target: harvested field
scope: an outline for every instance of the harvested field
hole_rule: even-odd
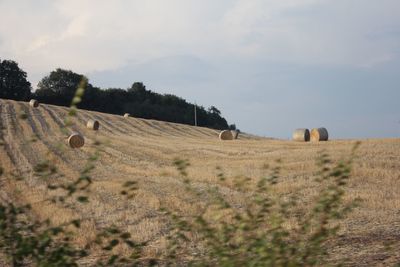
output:
[[[68,112],[67,108],[43,104],[32,110],[28,103],[0,99],[0,163],[5,172],[1,181],[0,200],[7,198],[19,203],[32,203],[34,216],[40,219],[50,218],[55,225],[80,217],[85,221],[75,242],[82,244],[94,237],[96,227],[115,224],[130,232],[136,241],[150,241],[146,251],[150,256],[157,256],[163,251],[169,226],[159,211],[160,203],[169,208],[185,213],[193,208],[184,189],[184,185],[172,163],[175,158],[188,159],[191,165],[188,172],[196,187],[202,188],[209,184],[220,184],[215,167],[219,166],[227,178],[240,175],[251,177],[254,181],[265,173],[262,169],[263,164],[273,164],[280,159],[282,170],[280,183],[276,187],[274,193],[283,196],[295,194],[301,198],[305,209],[321,188],[312,181],[316,171],[315,163],[320,151],[326,151],[335,161],[350,153],[355,140],[336,140],[318,143],[302,143],[262,138],[241,133],[238,140],[222,143],[218,138],[219,131],[211,129],[171,123],[79,110],[70,129],[85,135],[85,146],[79,149],[70,149],[65,141],[68,136],[62,131],[63,119]],[[331,242],[331,260],[345,260],[347,266],[389,266],[400,261],[400,250],[387,251],[385,246],[389,243],[398,248],[400,244],[400,139],[362,140],[354,168],[353,175],[347,188],[346,200],[363,199],[361,206],[354,210],[342,224],[339,238]],[[45,158],[55,163],[59,172],[65,175],[64,179],[74,181],[84,167],[86,160],[95,150],[95,139],[102,143],[99,159],[91,175],[94,181],[91,190],[89,203],[76,209],[69,209],[53,203],[41,202],[51,194],[47,188],[49,182],[34,175],[33,168]],[[129,180],[136,180],[139,186],[135,198],[127,202],[120,194],[122,184]],[[229,178],[228,183],[220,186],[232,202],[239,203],[243,196],[229,185]],[[85,128],[89,119],[98,120],[101,126],[98,132]],[[24,177],[23,181],[17,181],[13,173]],[[23,112],[28,116],[24,119],[19,115]]]

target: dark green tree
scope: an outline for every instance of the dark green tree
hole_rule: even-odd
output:
[[[44,102],[53,104],[66,106],[70,104],[77,88],[80,82],[84,78],[84,75],[78,74],[71,71],[58,68],[56,71],[52,71],[49,75],[43,78],[38,84],[38,88],[36,92],[36,95],[39,100]],[[88,83],[88,88],[93,86]]]
[[[31,85],[29,81],[27,81],[27,74],[23,70],[19,68],[18,64],[14,61],[10,60],[0,60],[0,98],[4,98],[16,100],[26,100],[30,97],[31,91]]]
[[[194,121],[194,105],[189,103],[184,99],[171,94],[160,94],[147,89],[145,85],[141,82],[134,82],[131,87],[126,90],[118,88],[111,88],[103,90],[93,86],[89,83],[86,87],[82,101],[78,106],[79,108],[115,114],[121,114],[128,113],[135,117],[181,123],[193,125]],[[38,83],[38,89],[33,96],[40,101],[46,103],[67,106],[72,100],[74,93],[80,82],[85,76],[68,70],[56,69]],[[221,116],[221,112],[215,106],[211,106],[207,111],[204,107],[198,106],[197,111],[198,125],[218,129],[228,129],[227,121]]]
[[[104,95],[104,91],[99,88],[93,86],[89,84],[88,85],[84,93],[82,101],[78,106],[80,108],[97,111],[104,111],[104,108],[107,104],[107,100]]]
[[[216,106],[212,106],[208,109],[208,113],[209,112],[216,115],[220,115],[221,114],[220,110],[215,107]]]
[[[141,82],[134,82],[131,87],[127,89],[128,94],[129,102],[144,102],[147,100],[149,101],[147,102],[152,102],[151,99],[153,94],[150,90],[146,90],[146,86]]]
[[[141,82],[136,82],[132,84],[131,88],[128,89],[128,92],[141,93],[145,93],[146,91],[146,86]]]
[[[227,121],[222,117],[221,116],[221,111],[214,106],[212,106],[208,109],[207,116],[207,126],[210,127],[218,129],[226,129],[229,127]]]
[[[230,124],[229,127],[230,130],[236,130],[237,129],[235,124]]]

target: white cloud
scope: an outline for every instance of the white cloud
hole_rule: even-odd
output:
[[[160,0],[135,1],[119,0],[110,2],[105,0],[95,1],[62,0],[56,1],[17,1],[5,0],[0,3],[2,13],[0,31],[0,38],[4,40],[0,47],[1,54],[22,62],[29,67],[28,72],[39,72],[48,71],[57,66],[72,68],[77,71],[86,72],[116,68],[130,61],[141,62],[163,57],[185,54],[210,59],[220,60],[227,58],[260,59],[308,64],[340,64],[358,66],[371,66],[392,60],[397,56],[400,37],[390,40],[382,38],[372,39],[366,37],[390,27],[398,27],[400,23],[400,2],[393,0],[376,1],[354,0],[248,0],[216,1],[172,0],[168,1]]]
[[[400,36],[390,43],[385,40],[372,40],[366,37],[373,33],[378,33],[386,28],[391,27],[395,28],[400,26],[400,1],[362,1],[358,0],[346,1],[339,0],[333,1],[302,0],[298,1],[248,1],[242,0],[224,16],[224,24],[230,44],[229,48],[232,53],[236,52],[246,57],[256,57],[270,60],[292,62],[304,64],[339,64],[357,66],[369,66],[392,60],[397,56],[393,51],[393,47],[399,46]]]

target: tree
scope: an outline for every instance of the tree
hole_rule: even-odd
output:
[[[3,60],[2,62],[0,58],[0,98],[6,98],[16,100],[26,100],[29,98],[31,91],[31,86],[30,82],[26,80],[27,74],[23,70],[19,68],[18,64],[14,61],[10,60]]]
[[[103,90],[88,83],[81,101],[78,106],[78,108],[86,109],[116,114],[121,114],[128,113],[135,117],[160,120],[174,122],[178,123],[193,124],[194,116],[194,105],[189,103],[184,99],[171,94],[160,94],[147,89],[145,85],[141,82],[135,82],[127,90],[119,88],[111,88]],[[38,100],[44,103],[67,106],[71,101],[80,82],[86,76],[67,70],[59,69],[53,71],[39,82],[38,87],[34,95]],[[228,129],[227,121],[221,116],[221,112],[215,106],[211,106],[207,111],[204,107],[198,106],[197,111],[198,125],[218,129]]]
[[[222,117],[221,116],[221,111],[214,106],[211,106],[207,111],[207,126],[210,127],[217,129],[227,129],[229,126],[226,120]]]
[[[99,88],[91,86],[92,85],[88,84],[85,90],[82,101],[78,106],[81,108],[91,110],[102,111],[107,102],[107,101],[104,97],[104,91]]]
[[[216,106],[212,106],[208,109],[208,113],[209,112],[216,115],[220,115],[221,114],[220,110],[215,107]]]
[[[142,102],[149,99],[149,96],[151,96],[151,91],[146,90],[146,86],[141,82],[136,82],[132,84],[131,88],[128,88],[127,92],[128,92],[130,101],[138,102]]]
[[[146,86],[141,82],[136,82],[132,84],[131,88],[128,89],[128,92],[142,93],[146,92]]]
[[[38,84],[38,89],[36,92],[37,98],[44,102],[66,106],[70,104],[73,97],[78,86],[80,82],[86,76],[79,74],[75,73],[69,70],[64,70],[59,68],[55,70],[57,71],[52,71],[49,76],[44,77]],[[87,87],[92,87],[89,83]]]

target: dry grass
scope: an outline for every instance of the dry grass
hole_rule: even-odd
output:
[[[2,132],[5,145],[0,147],[0,161],[7,174],[0,191],[1,198],[9,197],[19,202],[32,203],[35,216],[42,219],[50,217],[55,225],[77,217],[86,219],[75,242],[82,244],[94,237],[96,227],[109,224],[115,224],[128,230],[139,241],[151,241],[145,252],[151,255],[158,255],[163,252],[168,226],[158,211],[160,205],[189,214],[199,200],[191,200],[171,163],[177,157],[190,160],[189,176],[195,181],[195,186],[201,188],[209,184],[220,184],[228,200],[240,206],[244,196],[233,189],[233,177],[249,177],[254,180],[264,174],[263,164],[273,164],[277,160],[282,160],[282,178],[274,193],[280,196],[295,194],[302,200],[304,211],[321,188],[312,181],[316,168],[314,163],[320,151],[326,151],[335,161],[349,153],[355,141],[339,140],[320,143],[301,143],[258,138],[243,134],[234,142],[220,142],[217,131],[204,128],[156,121],[131,118],[127,120],[119,116],[83,111],[78,112],[73,129],[85,135],[86,145],[80,149],[69,149],[64,142],[59,152],[58,144],[62,143],[65,137],[60,127],[67,112],[66,108],[42,104],[38,109],[30,109],[26,103],[0,100],[0,109]],[[366,266],[379,265],[386,266],[400,260],[399,250],[386,251],[385,246],[391,242],[396,246],[400,245],[400,139],[383,139],[379,140],[363,140],[348,189],[346,199],[350,201],[359,197],[363,199],[362,204],[343,222],[340,237],[332,242],[331,260],[346,259],[348,265]],[[89,203],[76,209],[67,209],[55,204],[41,201],[51,194],[46,188],[46,182],[34,176],[32,168],[43,159],[49,159],[56,163],[59,170],[69,179],[75,179],[84,165],[86,157],[95,149],[93,144],[95,137],[103,142],[103,150],[93,174],[94,182]],[[137,180],[139,189],[135,198],[127,202],[120,194],[121,184],[128,180]],[[85,124],[89,119],[98,120],[102,126],[98,133],[87,129]],[[217,178],[217,165],[221,168],[228,180],[222,185]],[[19,182],[9,174],[17,171],[26,178]],[[17,115],[24,111],[29,117],[24,120]],[[31,142],[33,137],[37,142]]]

